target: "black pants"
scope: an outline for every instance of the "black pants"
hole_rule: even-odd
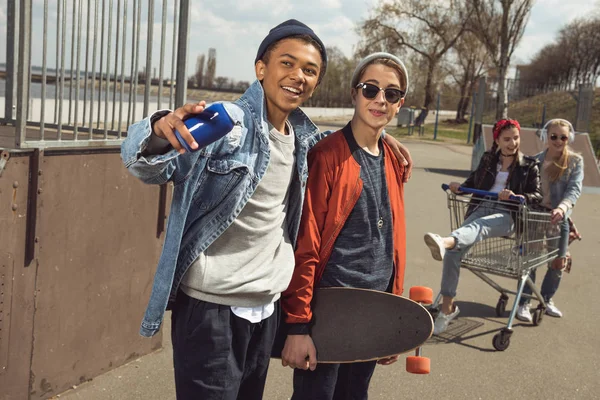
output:
[[[368,387],[376,365],[375,361],[344,364],[317,364],[315,371],[296,369],[294,371],[293,384],[294,392],[291,400],[366,400],[368,397]]]
[[[179,291],[177,299],[172,311],[172,340],[177,400],[228,400],[241,399],[245,400],[262,399],[268,369],[271,350],[279,322],[279,302],[276,303],[275,311],[272,316],[258,323],[252,323],[235,315],[228,306],[196,300]]]

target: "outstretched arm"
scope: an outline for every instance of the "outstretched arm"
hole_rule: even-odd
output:
[[[198,113],[204,110],[205,102],[194,104],[186,104],[173,112],[169,110],[158,111],[151,116],[129,127],[127,136],[121,147],[121,157],[125,165],[133,175],[148,184],[163,184],[169,181],[177,181],[185,177],[198,158],[198,153],[185,153],[174,134],[175,129],[179,130],[182,135],[192,148],[197,148],[191,135],[183,123],[183,119],[188,115]]]

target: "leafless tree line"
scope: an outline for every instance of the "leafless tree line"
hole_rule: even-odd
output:
[[[216,76],[216,49],[210,47],[207,61],[204,54],[198,55],[196,61],[196,69],[194,74],[188,78],[188,87],[193,88],[211,89],[225,91],[243,92],[249,87],[250,83],[246,81],[237,81],[232,78],[221,76]]]
[[[520,68],[520,79],[526,87],[544,91],[559,90],[570,90],[575,89],[580,85],[594,85],[600,76],[600,18],[596,17],[577,19],[565,26],[560,32],[555,42],[548,45],[540,50],[529,65]]]
[[[355,57],[378,51],[385,51],[400,55],[407,60],[411,81],[410,96],[422,98],[421,106],[426,110],[432,108],[435,92],[442,87],[447,87],[447,79],[455,83],[455,94],[458,98],[456,119],[462,122],[469,106],[470,96],[479,77],[487,73],[494,73],[500,83],[505,81],[513,53],[523,34],[534,0],[380,0],[370,17],[356,27],[360,38]],[[499,84],[496,113],[498,118],[506,116],[508,104],[506,87]],[[324,97],[349,99],[349,92],[325,93],[320,88],[315,94],[313,103],[325,106],[330,104]],[[330,79],[339,82],[340,77],[331,72],[331,62],[322,86]],[[426,111],[419,116],[422,121],[428,115]],[[347,60],[342,58],[343,63],[352,63],[356,60]],[[342,90],[344,85],[332,85]]]

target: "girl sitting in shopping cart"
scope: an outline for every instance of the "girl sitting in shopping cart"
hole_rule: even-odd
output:
[[[563,269],[569,268],[568,261],[568,246],[570,242],[570,234],[574,225],[569,225],[569,217],[576,202],[581,194],[583,178],[583,157],[569,149],[568,143],[573,143],[575,136],[575,132],[571,123],[563,119],[551,119],[541,131],[540,139],[547,144],[547,148],[536,156],[540,163],[541,171],[541,183],[543,198],[541,205],[552,212],[552,223],[558,224],[560,231],[560,238],[557,245],[558,249],[558,256],[548,266],[541,288],[541,294],[546,303],[545,313],[554,317],[562,317],[562,312],[557,308],[552,299],[558,289],[562,276]],[[520,305],[515,318],[523,321],[532,322],[528,295],[520,298]],[[523,294],[531,294],[531,288],[527,285],[523,289]],[[535,270],[531,271],[531,279],[535,282]],[[574,239],[581,239],[575,229]]]
[[[513,214],[504,204],[497,202],[477,201],[478,196],[473,194],[473,198],[460,228],[445,237],[432,233],[426,233],[424,239],[434,259],[443,262],[443,269],[441,287],[442,305],[434,323],[434,334],[440,334],[446,330],[450,321],[459,314],[459,308],[454,303],[457,289],[462,258],[474,244],[487,238],[509,236],[514,230]],[[460,187],[482,190],[498,194],[498,199],[503,202],[513,200],[525,201],[527,205],[538,204],[542,199],[540,180],[539,164],[535,158],[524,156],[520,151],[520,126],[517,120],[502,119],[495,124],[493,130],[494,142],[490,151],[485,152],[476,170],[472,172],[464,183],[453,182],[448,186],[453,193],[460,193]]]

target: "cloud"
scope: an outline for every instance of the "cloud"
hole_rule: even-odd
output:
[[[317,33],[321,38],[327,47],[338,47],[346,56],[350,56],[353,54],[355,45],[358,43],[358,37],[356,34],[354,29],[357,24],[346,16],[340,15],[323,24],[316,25],[314,28]]]
[[[258,46],[271,28],[290,18],[298,19],[313,28],[326,45],[338,47],[347,57],[351,57],[359,38],[355,30],[356,25],[368,17],[380,0],[220,0],[195,0],[191,3],[187,72],[188,76],[193,74],[197,55],[208,54],[208,48],[217,49],[217,75],[242,80],[254,81],[254,60]],[[515,52],[513,61],[527,62],[545,45],[552,42],[560,28],[575,18],[588,16],[598,9],[598,1],[578,0],[567,2],[563,0],[536,0],[530,18],[521,42]],[[44,0],[33,0],[33,24],[32,59],[34,64],[41,65],[41,47],[43,8]],[[55,65],[56,20],[57,0],[48,0],[49,8],[48,43],[48,65]],[[160,38],[162,25],[162,1],[156,1],[154,12],[153,67],[159,67]],[[167,7],[167,31],[165,59],[165,74],[170,75],[172,44],[174,1],[169,0]],[[147,2],[144,1],[141,19],[140,54],[140,69],[145,64],[147,11]],[[132,3],[128,1],[127,50],[125,56],[128,64],[131,57],[132,39],[131,27]],[[6,0],[0,0],[0,37],[6,37]],[[71,22],[72,14],[67,11],[67,45],[70,50]],[[0,40],[0,62],[6,62],[5,40]],[[86,17],[86,2],[82,0],[84,24]],[[66,63],[69,64],[70,51],[66,54]],[[116,36],[116,27],[113,21],[113,37]],[[112,12],[116,14],[116,0]],[[129,63],[125,70],[130,70]]]

